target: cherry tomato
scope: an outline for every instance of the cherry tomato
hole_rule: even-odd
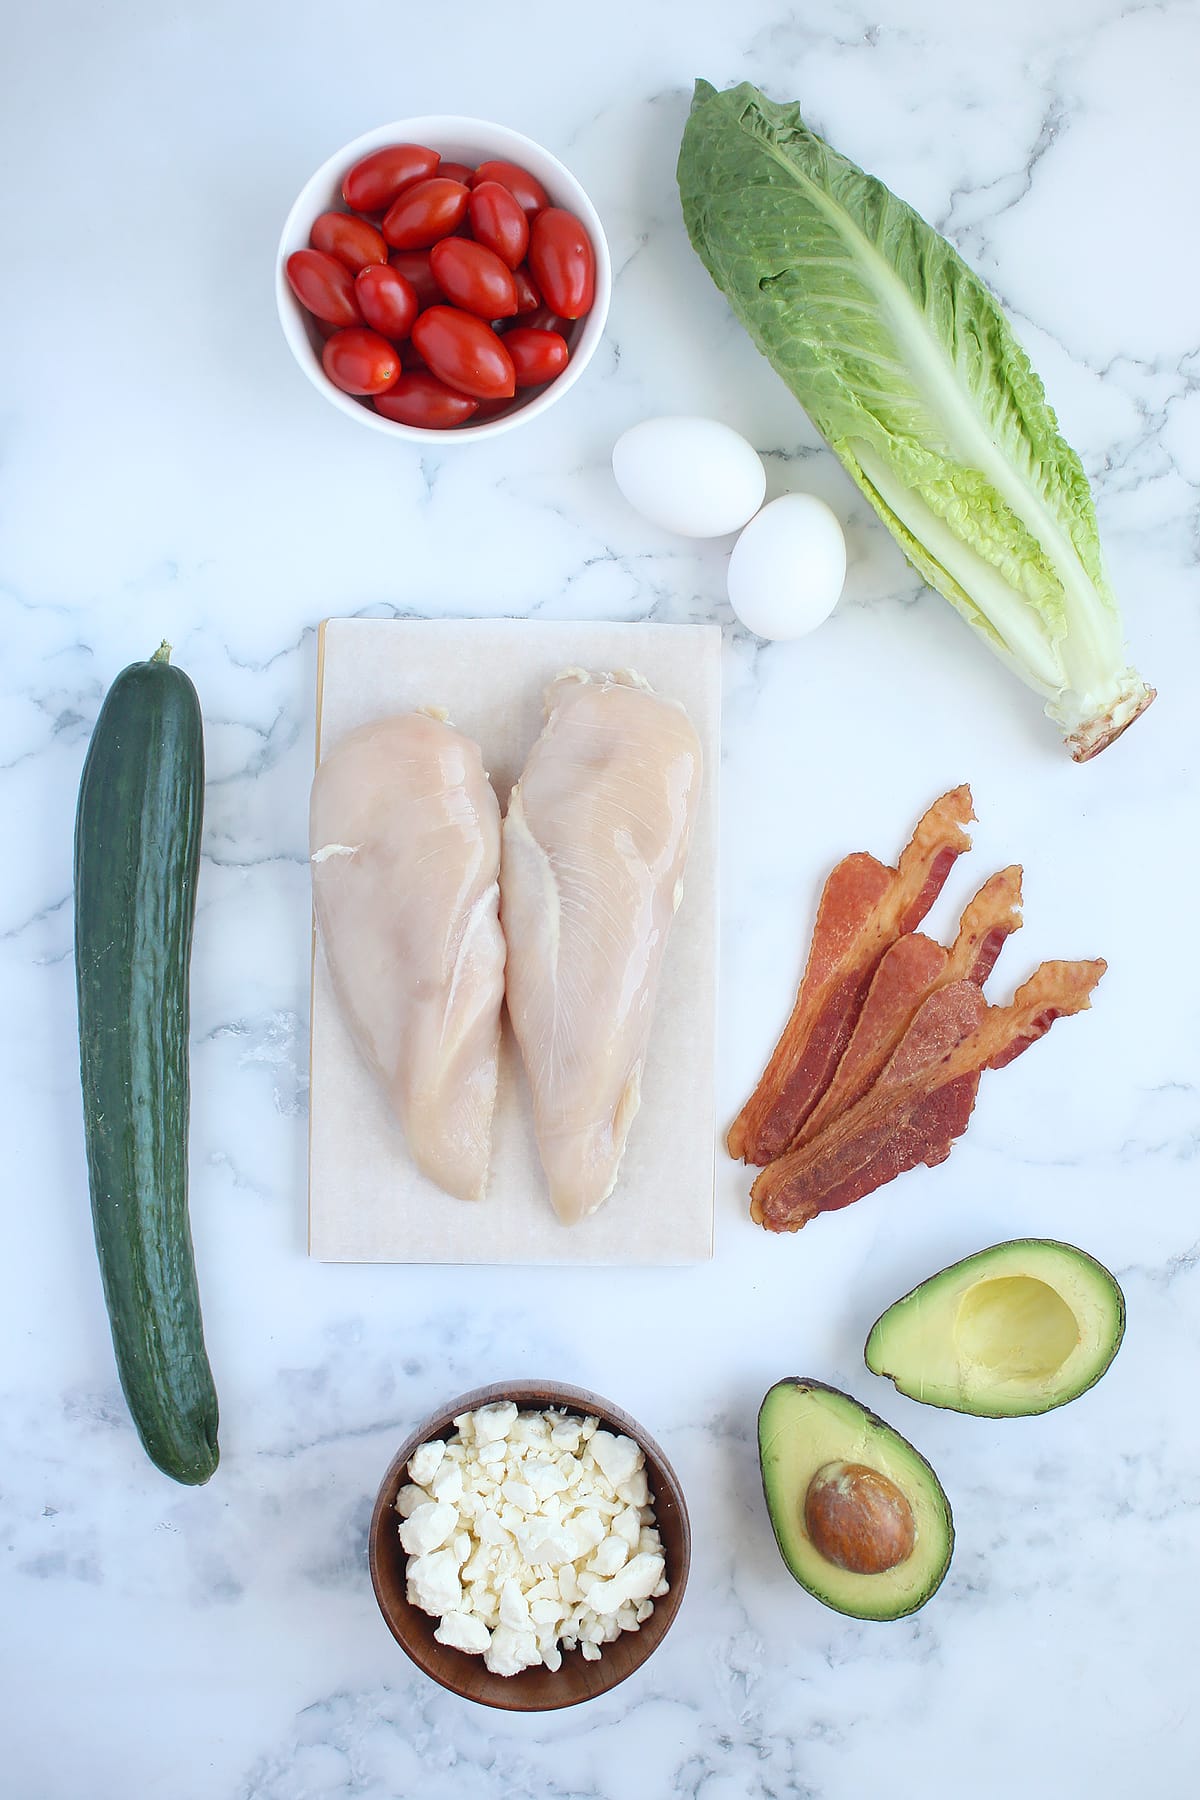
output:
[[[428,247],[454,231],[466,217],[470,192],[464,183],[433,178],[419,181],[400,194],[386,214],[382,223],[383,235],[390,246],[403,249]]]
[[[394,386],[375,400],[376,410],[388,419],[417,427],[444,429],[463,423],[476,412],[480,402],[447,386],[430,373],[419,370],[402,374]]]
[[[525,267],[521,266],[512,272],[517,296],[517,316],[524,316],[535,312],[542,304],[541,295]]]
[[[343,181],[342,194],[347,205],[359,212],[378,212],[388,208],[403,189],[434,174],[440,159],[437,152],[421,145],[401,144],[383,148],[368,154],[352,167]]]
[[[359,327],[337,331],[325,343],[322,354],[323,367],[330,380],[345,392],[356,395],[379,394],[393,385],[400,373],[400,358],[396,348],[376,332]]]
[[[476,315],[448,306],[436,305],[419,314],[413,329],[413,342],[433,373],[451,387],[481,400],[508,398],[515,393],[515,374],[512,361],[496,333]]]
[[[413,285],[395,267],[386,264],[369,266],[360,271],[355,283],[356,295],[361,312],[368,326],[393,342],[407,337],[419,310],[419,301]]]
[[[528,213],[536,212],[549,206],[549,196],[536,178],[521,166],[502,159],[481,163],[475,171],[472,185],[477,186],[486,182],[497,182],[511,191],[524,211]]]
[[[557,332],[520,326],[505,333],[504,345],[513,362],[517,388],[539,385],[552,380],[564,370],[569,359],[569,349],[565,339]]]
[[[469,186],[474,175],[474,170],[471,166],[455,161],[442,161],[435,172],[438,177],[455,180]]]
[[[516,409],[513,401],[506,397],[492,400],[479,402],[476,412],[472,420],[472,424],[481,424]]]
[[[564,338],[570,348],[570,337],[575,325],[575,321],[564,319],[551,308],[542,303],[532,314],[522,316],[520,320],[521,325],[529,328],[556,333]]]
[[[402,370],[407,373],[416,370],[427,371],[427,365],[424,358],[412,343],[411,336],[398,345],[401,356]]]
[[[512,273],[499,256],[482,244],[451,236],[434,245],[430,252],[430,268],[444,295],[453,304],[486,320],[512,317],[517,311],[517,293]]]
[[[591,243],[582,224],[573,214],[558,208],[549,208],[535,216],[531,228],[529,259],[530,268],[547,304],[562,316],[574,320],[588,312],[594,301],[595,263]]]
[[[516,269],[525,257],[529,241],[529,221],[512,192],[498,182],[490,181],[475,186],[471,191],[468,210],[471,227],[476,240],[489,248],[511,269]]]
[[[387,263],[387,246],[379,231],[365,220],[346,213],[331,211],[320,215],[314,223],[310,235],[310,245],[342,262],[356,275],[364,266]]]
[[[312,248],[295,251],[287,258],[286,275],[294,293],[306,309],[318,318],[339,326],[348,326],[362,322],[355,295],[354,278],[344,264],[325,252]]]
[[[409,281],[415,290],[420,308],[440,303],[442,292],[432,273],[429,249],[416,250],[393,250],[389,257],[389,264]]]

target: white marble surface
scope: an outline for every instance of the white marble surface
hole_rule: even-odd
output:
[[[751,1797],[1191,1795],[1196,1789],[1195,1627],[1200,1595],[1197,1333],[1196,619],[1200,406],[1195,166],[1200,17],[1194,4],[1026,0],[967,10],[949,0],[791,6],[707,0],[540,10],[540,48],[522,45],[521,9],[467,4],[449,27],[363,0],[348,42],[328,6],[70,3],[12,15],[5,72],[2,474],[0,784],[5,1253],[0,1264],[0,1786],[19,1800],[220,1800]],[[303,1255],[308,905],[304,856],[316,621],[328,611],[722,620],[723,545],[685,546],[638,523],[612,489],[606,457],[620,427],[664,409],[718,413],[769,453],[773,489],[812,487],[849,519],[848,597],[826,630],[791,648],[727,634],[721,1117],[738,1104],[785,1009],[819,876],[848,848],[892,852],[925,802],[964,777],[975,785],[978,853],[955,873],[936,925],[992,866],[1025,861],[1029,925],[1006,955],[1005,981],[1046,953],[1108,956],[1097,1005],[984,1087],[972,1130],[950,1161],[783,1242],[747,1223],[741,1178],[720,1162],[716,1259],[705,1269],[643,1273],[322,1268]],[[812,121],[946,228],[1006,299],[1096,483],[1104,535],[1137,657],[1161,698],[1124,742],[1089,768],[1072,767],[1031,699],[916,582],[713,290],[683,238],[671,172],[693,75],[803,98]],[[172,1487],[142,1457],[117,1390],[90,1238],[75,1062],[69,844],[78,771],[102,690],[121,666],[167,635],[204,697],[211,774],[195,967],[193,1213],[208,1334],[223,1403],[221,1471],[202,1491]],[[525,434],[421,457],[338,418],[292,367],[272,313],[271,250],[295,188],[329,151],[375,122],[441,107],[503,118],[564,155],[607,219],[618,274],[607,346],[564,406]],[[598,1388],[641,1417],[670,1450],[691,1498],[696,1562],[682,1618],[648,1669],[608,1699],[569,1715],[510,1720],[476,1711],[412,1674],[378,1619],[363,1563],[369,1499],[399,1437],[432,1405],[481,1381],[544,1373]],[[1130,1301],[1129,1337],[1109,1379],[1075,1406],[1044,1419],[996,1425],[917,1409],[865,1374],[859,1346],[878,1309],[932,1267],[999,1237],[1035,1232],[1081,1241],[1119,1272]],[[912,1621],[874,1628],[828,1614],[787,1579],[765,1521],[752,1445],[755,1406],[772,1379],[796,1371],[848,1386],[916,1439],[955,1502],[960,1546],[942,1594]]]

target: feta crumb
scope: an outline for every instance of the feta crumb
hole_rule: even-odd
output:
[[[450,1550],[438,1550],[421,1555],[410,1556],[407,1566],[407,1589],[410,1602],[431,1615],[437,1616],[460,1609],[463,1596],[456,1563]]]
[[[507,1439],[509,1433],[518,1416],[517,1406],[512,1401],[500,1401],[480,1408],[473,1415],[476,1439],[480,1444]]]
[[[437,1471],[444,1457],[446,1448],[444,1440],[436,1439],[420,1445],[409,1460],[408,1471],[410,1481],[422,1487],[429,1487],[432,1478]]]
[[[648,1503],[649,1497],[649,1486],[645,1470],[642,1468],[637,1470],[627,1479],[617,1484],[617,1493],[620,1499],[628,1505],[640,1507]]]
[[[541,1660],[537,1650],[536,1636],[531,1632],[517,1632],[500,1624],[492,1634],[489,1645],[484,1654],[485,1665],[493,1673],[505,1676],[513,1675]]]
[[[491,1635],[486,1625],[471,1612],[458,1612],[450,1611],[443,1615],[434,1633],[435,1640],[445,1645],[476,1654],[486,1652],[491,1642]]]
[[[651,1547],[640,1545],[641,1524],[639,1511],[632,1507],[627,1507],[612,1520],[612,1534],[622,1539],[630,1550]]]
[[[614,1488],[630,1479],[643,1465],[642,1451],[633,1440],[623,1435],[616,1436],[606,1431],[598,1429],[591,1439],[590,1446],[594,1459]]]
[[[459,1517],[454,1507],[431,1502],[417,1507],[399,1528],[400,1541],[405,1551],[411,1556],[418,1556],[441,1547],[453,1535]]]
[[[464,1489],[462,1466],[456,1463],[443,1461],[428,1482],[429,1491],[437,1501],[449,1504],[457,1504],[463,1499]]]
[[[517,1632],[526,1632],[530,1630],[531,1618],[528,1604],[516,1579],[510,1577],[505,1583],[501,1591],[499,1611],[501,1624]]]
[[[408,1484],[400,1488],[395,1504],[395,1508],[402,1518],[408,1518],[417,1507],[429,1503],[433,1496],[424,1489],[413,1484]]]
[[[630,1546],[621,1536],[609,1535],[597,1546],[588,1565],[589,1571],[600,1577],[608,1577],[614,1575],[628,1560]]]

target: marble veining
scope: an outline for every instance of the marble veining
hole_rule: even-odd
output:
[[[0,427],[0,807],[6,1252],[0,1274],[0,1786],[19,1800],[408,1800],[861,1800],[863,1794],[1183,1798],[1196,1790],[1195,1615],[1200,1599],[1200,1469],[1193,1388],[1200,1334],[1198,981],[1194,956],[1200,338],[1194,192],[1200,15],[1194,0],[1022,0],[966,11],[947,0],[773,6],[694,0],[560,12],[533,48],[479,2],[421,17],[363,0],[345,43],[335,12],[273,1],[92,8],[70,1],[13,19],[3,119],[8,279],[0,289],[8,365]],[[980,824],[930,924],[940,932],[987,872],[1023,860],[1027,921],[995,977],[1005,993],[1044,955],[1106,955],[1096,1006],[983,1087],[973,1126],[950,1160],[784,1242],[748,1224],[743,1178],[718,1158],[717,1257],[705,1269],[610,1272],[317,1267],[304,1256],[309,911],[305,855],[317,622],[326,614],[707,620],[725,626],[720,1117],[736,1110],[788,1007],[819,878],[849,848],[891,855],[934,794],[969,778]],[[1070,766],[1038,706],[916,579],[688,250],[673,189],[674,157],[694,75],[801,98],[813,123],[937,222],[1003,297],[1089,474],[1137,661],[1161,695],[1137,729],[1094,766]],[[271,253],[293,192],[330,149],[378,121],[443,107],[504,119],[565,155],[606,219],[617,277],[609,331],[589,374],[558,411],[494,444],[414,454],[338,418],[293,369],[270,304]],[[206,713],[207,813],[194,969],[192,1211],[208,1336],[222,1402],[222,1468],[205,1490],[176,1489],[144,1461],[117,1386],[90,1238],[75,1062],[70,830],[83,750],[112,675],[166,637],[198,685]],[[409,1670],[376,1614],[363,1560],[371,1499],[398,1439],[447,1395],[505,1376],[547,1375],[597,1388],[641,1418],[667,1448],[689,1493],[697,1548],[681,1619],[647,1669],[604,1700],[569,1714],[503,1719],[454,1699]],[[1126,1345],[1106,1382],[1061,1414],[999,1425],[920,1409],[865,1372],[860,1346],[878,1311],[927,1272],[990,1241],[1029,1232],[1082,1242],[1118,1272],[1131,1308]],[[790,1372],[845,1385],[908,1434],[939,1471],[956,1510],[958,1552],[936,1602],[895,1626],[866,1626],[821,1610],[783,1572],[759,1495],[753,1419],[766,1386]],[[609,479],[612,440],[641,416],[713,412],[746,433],[765,455],[771,492],[814,490],[846,521],[851,567],[843,605],[810,641],[767,647],[734,625],[723,595],[727,543],[683,543],[640,523]]]

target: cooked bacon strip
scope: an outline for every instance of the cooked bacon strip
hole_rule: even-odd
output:
[[[1008,936],[1021,927],[1022,869],[1020,865],[1010,865],[989,878],[964,910],[955,942],[951,950],[947,979],[965,978],[982,987],[991,972]]]
[[[796,1231],[820,1212],[843,1208],[921,1162],[933,1166],[944,1160],[969,1120],[981,1071],[1004,1066],[1045,1033],[1056,1018],[1084,1010],[1106,966],[1102,960],[1042,963],[1007,1006],[988,1007],[975,983],[962,978],[930,994],[876,1084],[851,1110],[834,1120],[820,1136],[773,1163],[759,1175],[752,1189],[751,1217],[770,1231]]]
[[[943,796],[924,814],[894,870],[863,853],[845,858],[831,873],[822,892],[808,962],[789,1021],[756,1088],[727,1134],[730,1156],[761,1166],[785,1153],[829,1083],[848,1044],[876,968],[892,943],[918,926],[939,893],[957,856],[970,846],[964,827],[974,816],[969,788],[964,785]]]
[[[854,1105],[874,1083],[915,1018],[922,1003],[934,989],[964,978],[980,987],[991,972],[1005,939],[1020,926],[1021,868],[1015,864],[989,878],[965,909],[953,948],[949,951],[918,932],[905,935],[889,948],[878,965],[848,1045],[824,1094],[809,1114],[794,1143],[801,1146],[820,1134],[833,1119]]]
[[[921,933],[908,933],[889,948],[879,962],[848,1045],[825,1092],[809,1114],[796,1139],[797,1147],[818,1136],[831,1121],[854,1105],[876,1081],[931,991],[945,983],[950,954],[944,947]]]

